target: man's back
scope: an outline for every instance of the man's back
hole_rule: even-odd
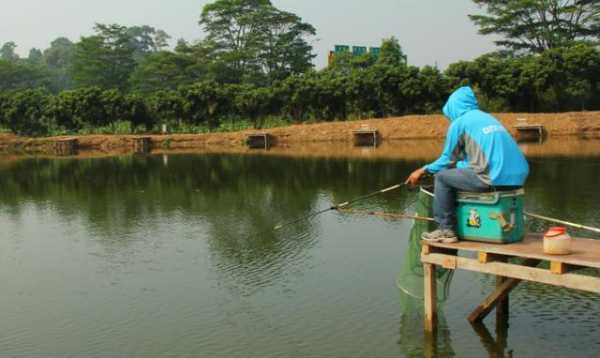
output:
[[[510,134],[499,121],[489,114],[478,110],[471,110],[455,120],[451,125],[457,127],[466,157],[458,166],[471,168],[481,177],[483,181],[495,186],[518,186],[523,185],[529,173],[529,169],[526,159]]]

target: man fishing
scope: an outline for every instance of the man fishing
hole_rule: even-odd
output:
[[[455,229],[456,223],[456,199],[457,191],[478,192],[512,190],[523,186],[529,174],[529,166],[523,154],[512,137],[499,121],[489,114],[480,110],[476,96],[470,87],[462,87],[455,91],[450,97],[443,109],[444,115],[449,119],[450,123],[443,151],[439,159],[413,172],[406,181],[407,184],[416,185],[424,174],[435,174],[434,219],[440,227],[436,230],[422,235],[423,241],[451,243],[458,241]]]

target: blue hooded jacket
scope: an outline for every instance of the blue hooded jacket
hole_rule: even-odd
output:
[[[454,167],[472,169],[484,183],[494,186],[523,186],[529,174],[529,166],[523,154],[512,137],[499,121],[489,114],[479,110],[479,105],[474,93],[470,87],[462,87],[452,94],[443,109],[444,114],[451,122],[449,127],[443,152],[439,159],[425,167],[426,171],[433,174],[445,169]]]

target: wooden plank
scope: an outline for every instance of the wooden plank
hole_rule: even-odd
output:
[[[457,261],[455,256],[450,256],[446,258],[442,264],[442,266],[444,269],[455,270],[457,267]]]
[[[424,328],[426,332],[433,333],[437,330],[437,308],[436,304],[437,298],[437,282],[435,272],[435,265],[427,263],[423,265],[424,271]]]
[[[431,246],[426,242],[422,242],[422,248],[421,253],[425,255],[432,253],[440,253],[450,255],[457,255],[458,251],[453,249],[449,249]]]
[[[572,246],[572,254],[559,256],[555,255],[548,255],[543,252],[543,240],[541,234],[532,234],[527,236],[523,242],[508,244],[499,244],[464,241],[452,244],[434,243],[430,243],[431,246],[435,247],[476,252],[483,252],[509,256],[537,259],[550,262],[559,262],[570,265],[596,268],[600,268],[600,240],[577,238],[573,239]]]
[[[600,277],[596,277],[570,273],[559,275],[554,274],[549,270],[498,262],[492,262],[485,264],[481,264],[477,260],[458,256],[456,257],[457,269],[461,269],[478,272],[485,273],[534,282],[536,282],[591,292],[600,294]],[[421,256],[421,261],[426,264],[442,265],[449,255],[437,254],[433,253],[428,255]]]

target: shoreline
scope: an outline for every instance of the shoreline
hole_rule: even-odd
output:
[[[78,140],[78,152],[95,152],[121,154],[134,153],[136,139],[146,137],[150,139],[152,152],[183,151],[214,152],[249,152],[248,148],[244,145],[247,135],[259,132],[271,135],[274,145],[269,152],[282,152],[294,149],[309,155],[314,151],[306,149],[320,145],[340,145],[344,151],[364,151],[364,148],[356,148],[352,146],[354,130],[365,128],[378,130],[381,147],[394,146],[396,142],[411,142],[423,140],[443,142],[448,125],[447,119],[441,115],[412,115],[410,116],[337,122],[323,122],[312,124],[298,124],[282,127],[260,130],[247,130],[239,132],[226,132],[199,134],[133,135],[91,135],[38,138],[21,137],[5,133],[0,135],[0,152],[11,154],[53,154],[55,145],[59,141],[74,139]],[[544,127],[545,135],[549,142],[558,138],[573,139],[600,138],[600,111],[589,112],[545,113],[540,114],[518,113],[504,113],[494,114],[510,132],[513,136],[517,135],[516,125],[540,125]],[[572,155],[574,150],[568,150]]]

